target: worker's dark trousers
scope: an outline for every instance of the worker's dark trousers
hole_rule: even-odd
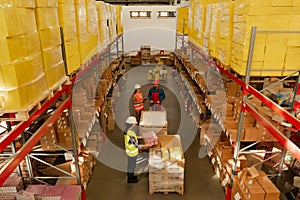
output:
[[[132,157],[128,156],[127,155],[128,159],[128,163],[127,168],[128,179],[132,179],[134,177],[134,173],[136,166],[136,164],[137,156]]]

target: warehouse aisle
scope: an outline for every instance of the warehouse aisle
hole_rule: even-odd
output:
[[[198,153],[200,148],[199,143],[199,135],[195,126],[189,116],[184,110],[185,106],[184,102],[180,95],[174,78],[175,76],[173,70],[168,68],[168,81],[160,83],[165,91],[167,98],[163,105],[167,111],[168,119],[168,130],[169,134],[181,134],[183,148],[185,152],[185,193],[182,197],[176,193],[171,193],[167,195],[160,193],[156,193],[153,195],[149,195],[148,188],[148,173],[139,174],[139,182],[136,184],[127,184],[126,179],[126,173],[119,170],[113,169],[98,161],[87,189],[87,200],[97,200],[101,199],[108,200],[131,199],[129,200],[152,199],[174,200],[181,199],[185,199],[189,200],[198,199],[204,199],[217,200],[224,199],[224,191],[220,184],[219,180],[214,173],[213,168],[208,158],[198,159]],[[118,125],[115,131],[107,133],[106,140],[120,148],[112,150],[111,145],[104,144],[99,157],[101,159],[106,158],[111,165],[120,165],[121,170],[126,160],[125,156],[118,156],[123,153],[124,146],[122,126],[124,124],[117,121],[124,121],[129,113],[133,113],[130,104],[125,105],[122,101],[116,104],[115,111],[115,117]],[[134,68],[127,73],[126,78],[126,84],[124,89],[120,95],[119,99],[128,101],[131,97],[133,85],[139,82],[142,86],[142,91],[146,97],[148,89],[151,87],[151,82],[147,81],[147,72],[151,66],[147,67],[143,66]],[[146,105],[146,110],[149,108]]]

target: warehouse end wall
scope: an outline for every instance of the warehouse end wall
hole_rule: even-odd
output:
[[[125,52],[140,49],[140,45],[150,45],[152,49],[158,49],[175,50],[176,23],[176,17],[160,18],[157,17],[159,11],[176,11],[177,7],[175,6],[124,6],[122,10],[124,34],[124,48]],[[130,11],[151,11],[151,18],[130,18]]]

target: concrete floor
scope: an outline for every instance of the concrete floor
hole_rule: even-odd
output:
[[[156,200],[175,200],[184,199],[191,200],[195,199],[212,200],[218,200],[225,199],[224,190],[221,186],[220,182],[215,174],[212,166],[207,156],[200,159],[198,155],[200,147],[199,144],[199,134],[194,124],[190,118],[188,113],[184,111],[184,103],[182,98],[179,93],[174,77],[174,73],[172,69],[168,69],[169,74],[166,82],[160,83],[165,90],[167,98],[163,104],[167,112],[168,118],[168,132],[171,134],[178,134],[181,136],[185,159],[185,192],[183,196],[173,193],[166,195],[157,192],[153,195],[149,195],[148,188],[148,173],[139,174],[139,182],[136,184],[127,184],[126,179],[126,174],[124,171],[126,164],[126,157],[124,151],[123,130],[122,132],[124,122],[128,115],[133,113],[132,106],[129,102],[133,91],[133,86],[137,83],[141,84],[145,98],[148,90],[151,86],[151,82],[147,81],[147,72],[152,66],[143,66],[141,67],[135,67],[126,74],[126,84],[124,89],[116,101],[116,105],[114,109],[116,123],[116,130],[112,132],[107,133],[106,143],[102,146],[102,150],[98,158],[102,161],[97,161],[92,177],[87,189],[86,194],[88,200],[117,200],[121,199],[140,200],[142,199],[147,200],[155,199]],[[146,110],[149,108],[146,105]]]

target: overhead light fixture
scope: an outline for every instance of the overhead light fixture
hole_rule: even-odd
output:
[[[147,12],[140,12],[140,16],[142,17],[146,17],[147,16]]]
[[[134,17],[138,17],[139,13],[137,12],[131,12],[131,16]]]
[[[168,16],[168,12],[160,12],[160,16],[163,17],[167,17]]]

